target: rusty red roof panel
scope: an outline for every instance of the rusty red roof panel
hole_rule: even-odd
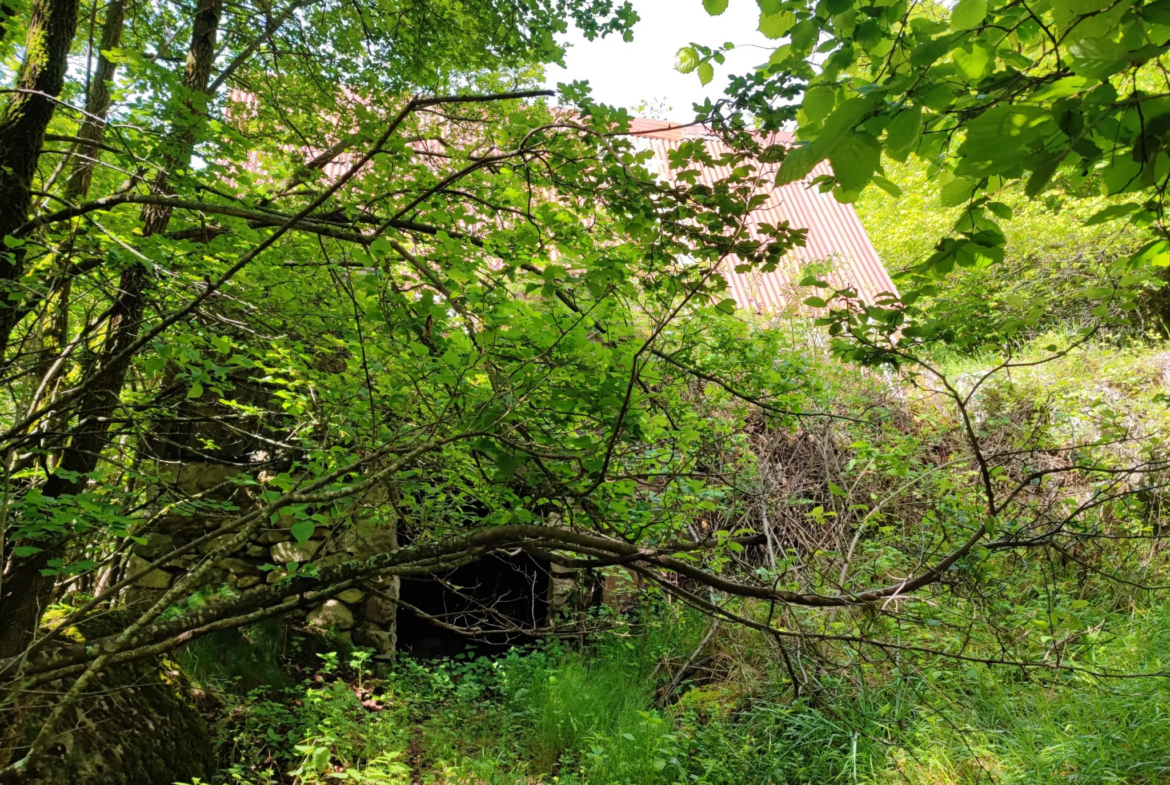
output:
[[[770,273],[752,272],[741,274],[733,269],[740,262],[735,256],[728,259],[724,273],[733,297],[741,307],[764,313],[772,313],[797,305],[806,296],[798,291],[799,277],[810,263],[826,263],[829,269],[817,273],[838,289],[852,288],[866,302],[874,302],[878,295],[897,291],[852,205],[839,203],[832,195],[808,184],[813,178],[831,173],[828,162],[821,162],[804,181],[781,186],[774,185],[776,165],[761,165],[761,189],[770,198],[748,218],[747,232],[756,240],[768,240],[756,229],[761,222],[774,225],[787,221],[792,227],[807,229],[806,245],[791,251],[786,262]],[[642,140],[653,152],[659,175],[673,182],[677,173],[669,166],[669,154],[687,139],[702,138],[714,158],[730,151],[726,145],[701,126],[679,126],[659,121],[636,119],[630,123],[631,135]],[[699,178],[701,182],[712,184],[730,173],[725,167],[704,167]],[[793,142],[789,134],[776,134],[776,141]]]

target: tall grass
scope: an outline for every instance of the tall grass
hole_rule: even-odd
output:
[[[522,702],[532,723],[529,744],[535,769],[541,771],[565,770],[582,774],[588,782],[598,785],[673,782],[685,778],[685,753],[671,718],[655,708],[659,656],[666,651],[694,646],[703,624],[673,620],[648,626],[639,639],[610,638],[582,651],[563,651],[546,672],[533,675],[530,688],[513,698]]]
[[[343,683],[307,683],[303,707],[245,702],[248,730],[232,742],[240,749],[271,750],[272,726],[286,724],[297,731],[282,738],[311,739],[358,782],[375,754],[394,753],[411,765],[410,781],[441,784],[512,785],[555,782],[561,785],[922,785],[1050,785],[1076,783],[1147,785],[1170,782],[1170,679],[1158,676],[1170,655],[1170,608],[1156,606],[1141,613],[1115,615],[1116,629],[1128,631],[1081,655],[1085,668],[1144,674],[1146,678],[1105,680],[1063,672],[976,667],[939,660],[917,671],[910,661],[902,674],[874,674],[864,684],[825,676],[815,702],[793,701],[782,680],[760,678],[748,685],[710,685],[667,707],[658,705],[656,689],[669,678],[663,654],[677,663],[694,651],[707,621],[663,613],[634,636],[602,638],[578,650],[555,644],[535,651],[515,651],[502,658],[421,664],[403,658],[385,680],[376,680],[381,710],[369,712]],[[766,656],[729,631],[713,641],[727,656]],[[725,693],[742,697],[714,712],[701,696]]]
[[[242,694],[261,687],[284,688],[293,684],[281,665],[288,647],[288,628],[278,621],[272,620],[243,628],[216,632],[195,639],[177,651],[175,657],[184,672],[195,686],[216,691],[230,691]]]
[[[1096,679],[1091,676],[948,666],[918,676],[872,684],[862,694],[841,685],[819,706],[787,702],[782,695],[757,694],[755,705],[724,722],[698,726],[690,741],[689,768],[696,781],[710,785],[749,783],[848,783],[852,785],[1050,785],[1074,783],[1121,783],[1141,785],[1170,782],[1170,678],[1159,676],[1170,653],[1170,608],[1153,608],[1135,619],[1131,632],[1097,649],[1092,667],[1145,675],[1135,679]]]

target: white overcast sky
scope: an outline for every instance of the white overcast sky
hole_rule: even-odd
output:
[[[570,45],[565,60],[567,68],[549,65],[545,82],[553,89],[558,82],[588,81],[592,87],[594,99],[604,103],[631,108],[646,103],[658,108],[654,115],[685,123],[693,118],[692,104],[708,97],[714,100],[722,96],[729,73],[744,73],[766,61],[774,45],[758,32],[759,10],[755,0],[730,0],[728,9],[718,17],[708,16],[700,0],[631,0],[641,19],[634,28],[634,40],[628,44],[615,35],[591,42],[585,40],[576,29],[571,29],[567,40]],[[693,42],[716,47],[730,41],[736,45],[723,66],[717,66],[714,80],[704,88],[695,73],[681,74],[674,70],[675,55],[678,49]]]

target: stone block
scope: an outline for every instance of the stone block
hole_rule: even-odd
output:
[[[198,553],[207,554],[225,544],[232,536],[231,534],[225,534],[210,539],[196,546]]]
[[[397,534],[392,528],[377,528],[364,525],[347,528],[338,538],[339,547],[359,556],[366,556],[389,551],[397,547]]]
[[[313,626],[333,629],[346,630],[354,626],[355,621],[352,613],[345,604],[335,599],[330,599],[310,612],[306,618],[307,623]]]
[[[170,587],[173,577],[170,573],[160,569],[153,569],[137,581],[135,585],[145,589],[165,589]],[[149,562],[141,557],[135,556],[129,560],[128,569],[130,574],[136,573],[148,566]]]
[[[273,561],[280,564],[291,562],[300,563],[310,561],[319,549],[321,542],[309,540],[303,543],[289,542],[276,543],[271,549],[271,553]]]
[[[353,561],[353,557],[347,553],[333,553],[314,560],[319,569],[325,569],[344,564]]]
[[[396,619],[396,605],[380,597],[370,596],[362,606],[360,613],[363,619],[378,624],[392,624]]]
[[[225,558],[217,561],[217,566],[225,570],[233,575],[246,575],[258,573],[258,568],[251,563],[239,558]]]
[[[396,636],[392,631],[384,629],[373,623],[367,621],[362,623],[354,630],[353,637],[354,643],[360,646],[374,648],[376,655],[389,655],[395,653],[396,643]]]
[[[171,552],[175,546],[174,537],[160,532],[150,532],[145,537],[147,543],[135,545],[134,552],[138,555],[150,560],[154,560]]]
[[[235,582],[238,589],[246,589],[251,588],[259,584],[262,579],[256,575],[243,575]]]
[[[352,588],[336,594],[336,598],[350,605],[355,604],[361,601],[366,594],[358,588]]]

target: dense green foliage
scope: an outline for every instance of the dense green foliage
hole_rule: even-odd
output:
[[[1160,783],[1170,759],[1166,749],[1170,695],[1163,681],[1095,689],[1082,684],[998,677],[982,669],[939,664],[854,693],[856,682],[848,677],[825,684],[830,701],[788,700],[777,663],[759,653],[768,643],[754,636],[734,635],[704,649],[704,666],[667,698],[664,692],[709,622],[659,609],[652,626],[635,626],[626,637],[605,639],[575,652],[557,645],[492,658],[474,655],[430,664],[406,659],[378,678],[363,670],[367,665],[329,653],[302,686],[281,694],[268,689],[229,699],[217,742],[229,783],[328,782],[327,767],[355,782],[531,783],[550,782],[616,785],[776,783],[978,783],[1053,783],[1069,781]],[[1100,652],[1102,659],[1140,671],[1169,639],[1164,607],[1143,615],[1132,636],[1116,640]]]
[[[963,329],[970,343],[995,346],[1055,329],[1073,330],[1092,326],[1098,321],[1092,311],[1099,303],[1098,292],[1117,281],[1112,271],[1144,243],[1143,233],[1132,225],[1084,224],[1110,201],[1083,188],[1074,189],[1057,182],[1041,199],[1031,199],[1018,187],[1002,191],[997,198],[1013,213],[1002,225],[1006,237],[1004,258],[997,262],[988,260],[950,272],[945,286],[936,286],[917,303],[929,317]],[[866,189],[855,205],[882,259],[901,285],[914,284],[917,264],[933,255],[938,238],[949,235],[961,220],[966,207],[944,203],[926,165],[916,161],[890,162],[885,167],[887,175],[902,191],[897,197],[879,189]],[[1132,282],[1141,306],[1124,320],[1121,333],[1165,332],[1161,276],[1150,268]]]
[[[759,0],[759,31],[778,42],[766,65],[732,82],[727,100],[705,110],[720,122],[740,123],[746,111],[767,131],[795,119],[800,143],[788,152],[776,177],[778,184],[806,180],[817,163],[828,159],[834,173],[812,178],[811,184],[852,202],[871,184],[897,196],[903,191],[884,168],[913,156],[925,166],[944,206],[962,206],[953,220],[939,220],[931,253],[916,256],[902,278],[902,294],[857,320],[849,291],[834,292],[833,330],[854,332],[856,338],[884,343],[895,330],[903,347],[910,341],[981,347],[987,335],[963,329],[965,320],[980,317],[972,298],[951,298],[945,315],[918,302],[936,295],[952,270],[977,268],[1030,255],[1008,241],[1029,232],[1006,229],[1023,198],[1041,200],[1046,214],[1070,192],[1096,192],[1108,197],[1083,222],[1123,233],[1127,224],[1139,228],[1141,241],[1104,265],[1097,283],[1080,291],[1096,319],[1127,322],[1150,284],[1170,262],[1163,221],[1169,157],[1163,147],[1170,107],[1163,59],[1170,36],[1170,8],[1159,2],[966,0],[953,4],[859,0]],[[707,81],[723,50],[695,44],[680,51],[679,67]],[[1027,300],[1037,314],[1063,310],[1060,289]],[[705,3],[708,13],[722,14],[728,2]],[[895,362],[893,354],[867,354],[868,361]],[[799,88],[800,105],[790,101]]]
[[[634,9],[608,0],[380,0],[372,5],[294,0],[287,6],[34,0],[4,15],[5,102],[0,113],[0,483],[0,782],[43,782],[74,753],[58,736],[116,684],[172,653],[195,681],[220,742],[221,776],[247,782],[480,781],[555,777],[564,782],[920,781],[1157,780],[1166,767],[1164,491],[1169,487],[1167,362],[1157,331],[1146,329],[1170,254],[1160,234],[1170,99],[1158,92],[1166,1],[1105,6],[962,0],[952,8],[859,0],[761,1],[761,30],[782,43],[764,68],[733,80],[728,100],[704,109],[725,147],[690,137],[669,154],[675,181],[657,178],[624,110],[598,104],[581,83],[562,87],[557,110],[535,83],[570,21],[590,36],[631,33]],[[845,290],[807,300],[822,318],[765,319],[737,310],[722,272],[780,271],[806,230],[783,222],[746,229],[772,178],[795,183],[825,158],[835,171],[811,184],[855,201],[871,181],[929,215],[879,243],[905,254],[901,296],[870,303]],[[515,557],[574,580],[578,599],[518,622],[495,595],[466,612],[428,614],[396,592],[410,578],[459,594],[452,570]],[[452,635],[558,637],[562,642],[489,659],[390,665],[393,617],[402,609]],[[708,81],[720,52],[693,47],[680,60]],[[748,117],[767,132],[797,118],[800,146],[748,129]],[[546,610],[554,579],[520,599]],[[113,621],[105,635],[84,635],[94,617]],[[946,235],[927,252],[918,242],[930,230]],[[902,208],[870,200],[867,214]]]

